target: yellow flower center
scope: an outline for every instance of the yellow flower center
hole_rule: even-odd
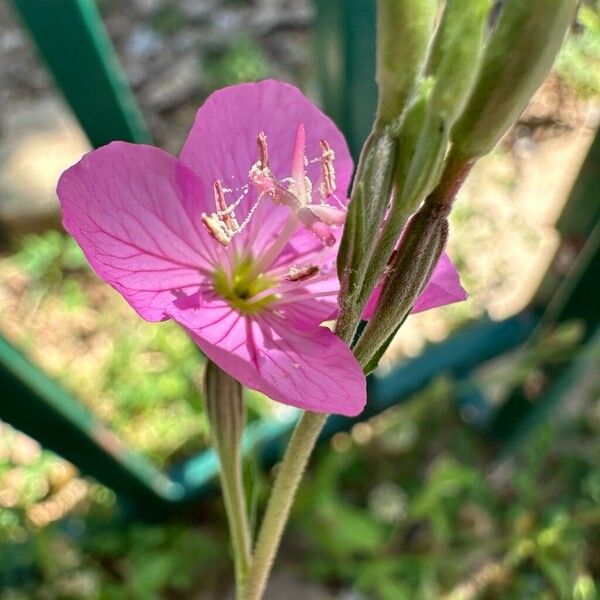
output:
[[[278,282],[272,277],[255,273],[253,268],[254,264],[250,256],[243,259],[235,259],[233,271],[230,275],[221,268],[214,273],[215,290],[237,311],[246,314],[256,314],[274,301],[278,297],[276,293],[266,295],[262,293],[274,286]]]

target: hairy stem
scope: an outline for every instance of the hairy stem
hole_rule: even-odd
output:
[[[297,423],[280,465],[258,536],[251,565],[239,600],[260,600],[264,593],[269,575],[278,549],[284,528],[287,522],[293,501],[316,441],[327,419],[327,414],[305,412]]]
[[[236,585],[238,592],[243,588],[245,579],[251,564],[251,538],[246,501],[242,477],[241,458],[239,457],[224,468],[220,468],[220,479],[231,539],[232,549],[235,563]]]
[[[235,564],[236,586],[239,593],[251,561],[251,548],[252,544],[248,517],[247,504],[243,485],[241,443],[246,414],[241,384],[211,361],[207,361],[203,379],[203,392],[206,412],[210,422],[212,441],[220,463],[219,475],[231,539],[232,552]]]

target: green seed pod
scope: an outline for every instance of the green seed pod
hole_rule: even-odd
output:
[[[490,9],[490,0],[447,0],[442,20],[435,38],[428,67],[428,74],[434,78],[436,83],[432,92],[430,110],[444,121],[446,127],[450,128],[462,110],[474,85],[478,72],[483,49],[483,41]]]
[[[388,341],[390,333],[396,330],[406,317],[429,281],[446,243],[448,235],[447,215],[434,210],[427,202],[409,222],[396,253],[387,271],[380,299],[374,313],[354,348],[354,353],[360,364],[364,366],[371,365],[373,357],[377,355],[380,347]]]
[[[507,0],[495,30],[492,34],[484,54],[479,76],[467,105],[452,131],[453,153],[467,159],[479,158],[491,150],[522,112],[530,98],[546,77],[560,48],[566,33],[574,17],[578,0]]]
[[[205,405],[211,428],[213,444],[221,462],[222,470],[227,470],[236,465],[240,458],[241,440],[245,423],[245,405],[243,400],[242,385],[209,360],[206,366],[204,374],[203,389]]]
[[[431,36],[434,30],[436,17],[438,10],[438,0],[377,0],[377,64],[376,75],[379,91],[378,119],[381,124],[387,124],[401,116],[412,97],[424,68],[427,58]]]

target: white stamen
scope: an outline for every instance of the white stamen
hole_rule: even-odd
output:
[[[214,182],[214,195],[216,211],[216,214],[224,224],[225,229],[229,235],[231,237],[239,228],[234,212],[228,208],[225,200],[224,193],[220,180]]]
[[[253,267],[253,271],[257,274],[265,271],[275,261],[298,227],[298,223],[294,217],[292,216],[287,222],[283,229],[272,244],[260,257]]]
[[[337,197],[334,165],[335,153],[325,140],[320,141],[321,155],[308,161],[305,151],[306,138],[304,126],[301,122],[297,128],[292,155],[291,176],[280,180],[274,176],[269,165],[269,150],[265,133],[261,131],[257,135],[258,160],[249,168],[248,183],[241,187],[224,188],[219,179],[214,185],[216,212],[202,215],[203,223],[214,238],[226,247],[233,237],[243,231],[251,220],[259,204],[265,196],[276,205],[287,206],[292,213],[283,229],[259,258],[253,269],[258,273],[272,265],[296,230],[300,223],[318,237],[327,246],[333,245],[336,240],[331,228],[344,223],[346,207]],[[258,190],[258,198],[239,225],[234,212],[249,192],[250,184]],[[320,269],[314,265],[297,269],[291,268],[285,279],[290,282],[299,282],[318,274]],[[306,166],[319,161],[320,171],[318,186],[320,202],[313,204],[313,183],[307,175]],[[225,193],[240,192],[233,204],[228,205],[225,199]],[[329,198],[334,199],[339,208],[331,205]]]
[[[324,203],[326,198],[333,196],[336,190],[335,169],[334,171],[333,162],[335,158],[335,154],[333,150],[329,145],[326,140],[322,139],[320,140],[321,154],[320,160],[321,172],[319,188],[321,198],[321,202]]]
[[[339,290],[330,290],[332,291],[314,292],[308,292],[301,294],[282,294],[280,298],[275,298],[275,305],[280,306],[286,304],[308,299],[321,298],[336,296],[339,294]]]
[[[264,132],[260,131],[257,136],[257,143],[259,155],[259,161],[263,169],[268,169],[268,153],[267,138]]]

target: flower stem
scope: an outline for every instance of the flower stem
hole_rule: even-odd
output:
[[[231,539],[232,549],[235,564],[236,586],[238,593],[243,587],[245,579],[251,564],[251,536],[247,513],[247,507],[242,477],[242,469],[241,458],[238,457],[225,467],[220,468],[220,479]]]
[[[263,596],[269,576],[291,508],[298,487],[317,439],[327,419],[327,414],[305,412],[297,423],[280,465],[258,536],[252,561],[239,600],[260,600]]]
[[[236,575],[236,588],[240,591],[251,562],[251,548],[252,544],[243,482],[241,442],[246,416],[242,385],[211,361],[207,361],[203,379],[203,391],[206,413],[210,422],[212,441],[220,463],[219,475],[229,528]]]
[[[438,184],[425,201],[431,206],[436,206],[439,212],[443,212],[449,214],[456,196],[476,162],[476,159],[466,159],[456,152],[451,151],[444,168],[442,175]]]

